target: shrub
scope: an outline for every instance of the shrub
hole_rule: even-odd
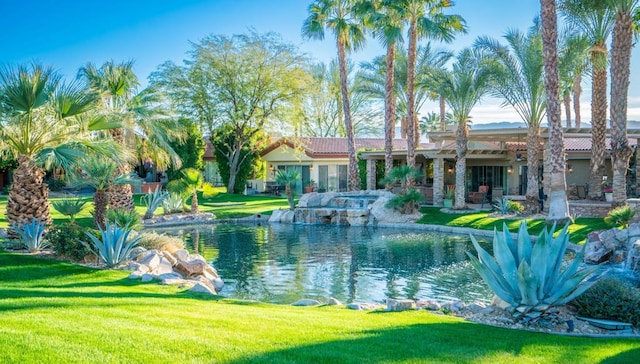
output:
[[[424,198],[417,189],[409,189],[406,194],[397,195],[390,199],[386,206],[387,207],[396,209],[402,213],[406,213],[410,214],[414,212],[418,209],[420,203]]]
[[[165,191],[161,191],[160,188],[156,188],[156,190],[152,192],[151,191],[144,195],[141,199],[144,203],[146,207],[146,211],[143,219],[149,219],[153,217],[157,208],[161,206],[164,200],[168,197],[168,193]]]
[[[47,184],[50,191],[58,192],[62,190],[66,186],[66,182],[62,180],[53,179],[50,179],[42,181]]]
[[[629,222],[632,220],[635,215],[636,211],[627,205],[616,208],[610,211],[604,219],[605,223],[612,226],[617,227],[621,227],[626,228],[629,226]]]
[[[37,252],[47,247],[48,243],[44,238],[46,223],[36,219],[32,218],[31,222],[17,225],[15,225],[11,228],[19,235],[23,244],[29,252]]]
[[[134,230],[139,228],[142,226],[141,222],[140,217],[134,210],[130,211],[125,209],[111,209],[107,211],[106,218],[107,221],[120,227],[128,227],[129,230]]]
[[[521,221],[517,239],[513,239],[505,224],[501,233],[494,230],[493,247],[493,257],[480,246],[475,238],[471,236],[472,242],[478,254],[478,258],[467,252],[473,266],[496,295],[511,306],[511,310],[517,318],[527,322],[537,319],[551,307],[562,305],[574,299],[590,287],[596,280],[591,278],[597,267],[578,269],[585,249],[578,253],[573,261],[565,265],[564,258],[569,238],[567,224],[554,239],[555,225],[548,230],[544,228],[534,245],[526,228],[526,223]]]
[[[149,250],[154,249],[167,251],[171,252],[175,252],[177,250],[184,249],[185,245],[183,240],[177,237],[160,234],[153,232],[147,232],[140,234],[140,240],[139,245]]]
[[[594,318],[608,319],[630,323],[636,327],[640,327],[640,290],[615,278],[606,278],[599,281],[583,294],[575,299],[572,303],[577,309],[579,315]]]
[[[163,201],[163,206],[164,214],[180,213],[184,211],[184,201],[183,197],[176,193],[170,193],[168,197]]]
[[[46,238],[50,245],[58,255],[77,261],[81,260],[87,255],[92,252],[83,244],[79,241],[85,236],[86,229],[73,222],[68,222],[54,226],[47,234]]]
[[[74,221],[74,216],[80,213],[86,207],[87,201],[79,198],[77,199],[65,199],[53,201],[51,203],[52,207],[57,211],[65,216],[69,216],[71,221]]]
[[[128,226],[121,227],[116,224],[113,224],[107,221],[105,224],[105,229],[99,228],[101,239],[99,239],[91,233],[87,231],[86,235],[91,239],[91,244],[86,242],[82,242],[88,249],[109,267],[114,267],[125,261],[131,249],[137,245],[141,236],[130,236],[131,231]]]
[[[509,211],[518,214],[522,213],[524,210],[524,205],[520,203],[521,202],[508,200]]]

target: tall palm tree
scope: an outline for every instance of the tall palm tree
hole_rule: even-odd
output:
[[[607,60],[608,56],[606,43],[612,31],[614,22],[614,15],[606,1],[600,0],[562,0],[559,5],[560,10],[568,22],[574,24],[588,38],[591,45],[589,50],[591,67],[592,87],[591,121],[592,125],[592,156],[590,164],[590,179],[589,198],[600,199],[602,195],[601,187],[606,149],[605,150],[607,107]]]
[[[453,40],[456,33],[467,31],[464,19],[458,15],[447,15],[442,12],[454,4],[449,0],[400,0],[392,4],[393,8],[400,13],[403,19],[408,26],[407,81],[407,92],[408,96],[407,105],[407,165],[415,167],[416,130],[417,118],[415,106],[415,79],[417,44],[419,38],[429,38],[449,42]]]
[[[308,7],[309,16],[304,22],[302,29],[303,38],[324,40],[325,27],[335,35],[340,72],[342,103],[344,115],[344,122],[347,136],[349,160],[349,176],[348,183],[349,190],[359,190],[360,186],[356,155],[355,142],[347,81],[347,52],[357,50],[364,46],[365,38],[362,21],[353,15],[354,0],[315,0]]]
[[[634,31],[638,31],[637,24],[634,24],[634,14],[640,18],[640,10],[638,6],[638,0],[612,0],[611,4],[615,12],[615,25],[613,31],[611,66],[611,107],[610,111],[612,128],[611,146],[612,152],[613,178],[613,199],[612,208],[626,204],[626,176],[629,160],[633,152],[628,143],[627,134],[627,109],[631,51],[633,47],[633,39]]]
[[[92,141],[89,137],[89,131],[111,127],[102,118],[79,117],[88,114],[95,106],[96,97],[78,83],[63,84],[60,77],[52,68],[35,63],[27,66],[7,67],[0,68],[0,149],[12,151],[18,162],[8,200],[7,209],[7,218],[11,226],[28,222],[33,218],[50,223],[47,185],[43,181],[45,170],[55,166],[60,166],[66,170],[87,151],[92,149],[111,156],[116,155],[116,150],[112,144]]]
[[[559,46],[559,63],[560,91],[565,106],[566,124],[567,129],[572,126],[571,119],[571,104],[573,95],[574,125],[577,129],[581,127],[580,101],[582,77],[587,71],[589,55],[588,56],[589,44],[588,39],[583,35],[570,29],[565,29],[560,33]]]
[[[559,93],[558,59],[557,42],[558,37],[557,30],[557,20],[555,0],[541,0],[542,41],[543,45],[545,80],[545,86],[547,98],[547,119],[550,131],[549,144],[550,164],[551,168],[550,175],[549,211],[547,217],[547,221],[564,221],[569,217],[566,190],[565,163],[564,138],[561,122],[561,111]]]
[[[496,40],[485,36],[477,38],[473,46],[487,51],[496,61],[496,76],[492,87],[494,95],[504,99],[504,104],[514,108],[527,126],[527,175],[526,208],[529,213],[535,213],[539,211],[538,168],[541,155],[540,124],[544,116],[546,106],[543,73],[542,41],[538,21],[534,19],[534,24],[526,34],[514,29],[508,30],[504,36],[507,42],[506,46]]]
[[[471,120],[470,114],[473,107],[479,102],[481,98],[489,92],[491,83],[495,69],[495,64],[480,54],[477,50],[464,49],[460,52],[454,65],[443,81],[443,90],[454,121],[457,125],[456,134],[456,184],[454,208],[461,209],[465,207],[465,186],[466,158],[469,129],[468,125]]]

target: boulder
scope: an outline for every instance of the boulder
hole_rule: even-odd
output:
[[[176,250],[173,254],[176,258],[177,260],[184,261],[188,261],[189,259],[189,253],[188,251],[184,249],[179,249],[181,250]]]
[[[583,261],[587,263],[596,264],[600,264],[606,262],[610,259],[613,250],[605,247],[603,243],[598,240],[596,241],[590,241],[586,243],[585,252],[583,257]]]
[[[293,306],[313,306],[320,305],[320,302],[316,300],[312,299],[301,299],[291,304]]]
[[[164,281],[164,280],[177,279],[183,279],[183,278],[180,274],[173,272],[169,273],[161,274],[155,277],[158,279]]]
[[[177,263],[177,259],[171,253],[167,251],[163,251],[162,253],[164,258],[173,266],[175,266]]]
[[[160,264],[160,260],[162,256],[160,252],[156,250],[150,250],[140,257],[139,258],[138,263],[145,265],[149,268],[150,271],[152,271]]]
[[[141,280],[143,282],[151,282],[154,278],[154,276],[153,275],[149,273],[146,273],[142,275]]]
[[[201,255],[197,254],[190,254],[189,257],[188,262],[192,262],[197,261],[202,262],[206,264],[208,264],[208,263],[205,258]]]
[[[121,269],[131,271],[135,271],[140,270],[141,267],[145,267],[146,269],[146,266],[134,261],[130,261]]]
[[[415,302],[413,300],[401,299],[394,299],[388,298],[387,301],[387,310],[396,312],[410,310],[414,309]]]
[[[327,301],[327,304],[330,305],[342,305],[342,303],[340,301],[333,297],[329,297]]]
[[[274,210],[269,220],[270,223],[293,223],[294,221],[294,211],[290,210]]]
[[[151,271],[153,275],[158,276],[165,274],[172,273],[173,273],[173,267],[171,263],[165,258],[160,256],[159,260],[158,265]]]
[[[215,290],[211,287],[201,282],[196,282],[189,290],[189,291],[199,293],[207,293],[212,295],[216,295],[217,294]]]
[[[147,272],[138,271],[134,271],[127,277],[130,279],[139,279],[143,277],[143,275],[147,273]]]
[[[193,287],[196,283],[190,280],[186,280],[182,278],[169,278],[167,279],[163,279],[161,283],[163,285],[177,285]]]
[[[495,296],[492,298],[491,305],[500,309],[505,310],[509,309],[511,306],[511,305],[497,296]]]
[[[147,249],[141,246],[136,246],[129,251],[127,258],[129,260],[137,260],[138,257],[142,254],[147,252]]]
[[[432,311],[437,311],[441,310],[441,306],[438,302],[431,300],[420,300],[416,302],[416,307]]]
[[[488,307],[483,303],[481,302],[473,302],[466,306],[466,308],[467,310],[473,313],[477,313],[481,312]]]
[[[199,261],[192,261],[188,262],[182,261],[178,261],[174,268],[176,272],[178,272],[186,277],[193,277],[198,275],[202,275],[208,265],[207,263]]]

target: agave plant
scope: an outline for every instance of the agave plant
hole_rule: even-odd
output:
[[[167,198],[163,202],[164,214],[179,213],[184,211],[184,201],[183,197],[176,193],[170,193]]]
[[[91,244],[83,241],[82,244],[86,247],[109,267],[114,267],[125,261],[131,249],[137,245],[140,240],[140,236],[129,237],[131,231],[128,226],[121,227],[106,221],[104,230],[100,227],[101,240],[89,232],[86,233],[91,240]]]
[[[520,226],[517,238],[513,239],[505,224],[502,233],[494,230],[493,247],[494,255],[493,257],[480,246],[475,238],[470,237],[478,254],[477,258],[467,251],[472,264],[495,294],[510,305],[516,317],[527,321],[536,319],[549,308],[567,303],[587,290],[598,279],[594,274],[597,267],[578,269],[585,249],[576,255],[574,260],[565,265],[564,258],[569,238],[568,223],[554,239],[555,225],[548,230],[544,228],[534,245],[523,221]]]
[[[79,198],[74,200],[68,199],[57,200],[51,202],[52,207],[57,211],[62,214],[70,217],[71,222],[73,222],[75,215],[79,214],[86,207],[87,201]]]
[[[23,243],[29,252],[37,252],[47,247],[48,243],[44,238],[44,234],[46,223],[42,221],[32,218],[31,222],[23,224],[15,225],[11,228],[19,235]]]
[[[509,214],[511,210],[510,203],[509,205],[509,200],[504,197],[500,199],[496,199],[494,203],[492,205],[493,207],[499,214],[504,215]]]
[[[149,219],[153,217],[156,209],[161,206],[166,199],[170,195],[165,191],[161,191],[160,188],[156,188],[153,192],[149,191],[146,195],[142,196],[141,200],[143,201],[146,207],[146,211],[144,215],[143,219]]]
[[[617,227],[628,228],[630,222],[633,218],[635,216],[636,210],[627,205],[616,208],[610,211],[604,219],[605,223],[612,226]]]
[[[106,214],[106,220],[121,227],[126,227],[130,230],[134,230],[141,226],[140,217],[135,211],[131,211],[124,209],[109,209]]]

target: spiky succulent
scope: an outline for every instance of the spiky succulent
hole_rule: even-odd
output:
[[[549,229],[544,229],[533,244],[524,221],[520,225],[517,238],[513,238],[505,224],[502,233],[494,230],[493,247],[494,256],[492,256],[480,246],[475,238],[470,236],[478,255],[477,259],[473,254],[467,252],[472,264],[495,294],[510,305],[516,317],[530,319],[535,319],[550,308],[567,303],[588,289],[598,279],[594,274],[596,267],[578,269],[585,249],[578,253],[574,260],[565,264],[564,257],[569,242],[568,223],[554,239],[555,225]]]
[[[149,219],[153,217],[156,209],[161,206],[165,199],[169,196],[168,192],[164,191],[162,192],[160,188],[156,188],[153,192],[149,191],[146,195],[142,196],[141,200],[145,203],[146,209],[145,214],[143,218],[145,219]]]
[[[82,242],[90,251],[100,259],[109,267],[114,267],[125,261],[131,249],[137,245],[140,240],[140,236],[130,237],[131,230],[127,226],[121,227],[106,221],[104,230],[100,227],[101,240],[89,232],[86,233],[92,243]]]
[[[37,252],[47,247],[49,244],[44,238],[46,223],[42,221],[32,218],[30,223],[19,224],[12,227],[15,232],[19,235],[24,245],[29,252]]]

